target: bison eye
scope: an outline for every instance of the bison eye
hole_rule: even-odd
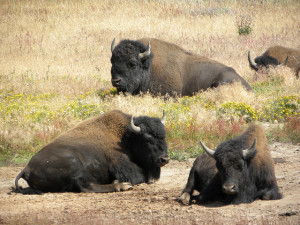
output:
[[[134,68],[138,66],[136,65],[138,65],[136,61],[130,61],[128,64],[129,69],[130,68]]]
[[[240,162],[233,167],[238,170],[243,170],[244,164],[244,162]]]
[[[222,168],[222,164],[220,162],[216,161],[216,166],[218,169]]]

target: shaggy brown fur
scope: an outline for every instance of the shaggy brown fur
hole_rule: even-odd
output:
[[[120,156],[122,153],[118,151],[113,151],[111,150],[120,148],[119,143],[121,138],[125,132],[126,128],[130,121],[130,116],[122,113],[116,110],[109,113],[106,113],[101,116],[94,117],[87,119],[65,133],[61,135],[54,139],[52,143],[55,144],[63,143],[66,144],[73,144],[78,140],[84,139],[87,143],[93,145],[98,146],[99,149],[103,149],[104,153],[109,157],[111,161],[120,160]]]
[[[167,90],[171,90],[182,95],[192,95],[200,90],[204,90],[210,87],[218,86],[219,82],[214,80],[216,78],[213,71],[220,71],[219,74],[228,68],[227,78],[223,81],[220,77],[220,83],[230,83],[234,80],[239,81],[249,90],[252,90],[249,84],[232,69],[217,61],[195,54],[188,52],[177,45],[153,38],[145,38],[140,40],[138,40],[147,46],[149,40],[151,44],[151,51],[153,52],[154,56],[150,73],[155,74],[153,81],[150,76],[149,89],[162,93],[173,93]],[[206,73],[207,75],[200,78],[199,73],[200,69],[204,75]],[[159,87],[164,87],[165,91],[160,89],[156,90]],[[180,76],[175,76],[176,73]],[[210,74],[213,76],[208,76]]]

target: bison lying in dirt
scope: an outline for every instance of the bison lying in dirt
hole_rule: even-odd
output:
[[[256,198],[267,200],[279,199],[282,197],[278,190],[274,169],[273,158],[272,160],[266,138],[263,129],[256,125],[250,125],[244,133],[231,140],[223,142],[214,150],[208,149],[201,141],[200,143],[207,154],[202,154],[196,159],[190,172],[187,184],[179,199],[184,204],[189,204],[194,190],[200,191],[200,195],[196,199],[198,203],[206,203],[212,201],[222,201],[228,204],[252,203]]]
[[[249,84],[232,68],[224,65],[218,62],[205,57],[190,53],[184,50],[178,46],[161,40],[145,38],[137,41],[129,40],[123,40],[116,47],[113,40],[111,47],[112,54],[111,61],[112,65],[111,70],[111,79],[112,85],[116,87],[118,92],[128,92],[134,95],[148,91],[155,95],[162,94],[190,96],[199,91],[236,81],[241,82],[248,91],[252,90]]]
[[[255,58],[255,63],[251,60],[250,51],[248,53],[248,59],[250,67],[256,71],[263,67],[276,66],[281,65],[285,65],[289,67],[293,70],[294,70],[297,78],[299,78],[300,64],[300,50],[298,49],[287,48],[280,46],[275,46],[271,47],[264,53],[260,56]]]
[[[142,116],[134,118],[120,111],[115,110],[86,120],[76,126],[65,133],[59,136],[33,156],[27,165],[16,178],[15,182],[17,190],[21,191],[18,185],[18,180],[21,178],[25,179],[34,193],[49,192],[110,192],[130,189],[133,185],[144,182],[149,183],[160,178],[160,168],[169,162],[169,158],[167,152],[167,145],[165,139],[166,134],[164,125],[165,121],[165,112],[162,121],[161,119]]]

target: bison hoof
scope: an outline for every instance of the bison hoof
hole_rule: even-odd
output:
[[[179,202],[180,202],[184,205],[189,205],[190,201],[190,194],[186,192],[184,192],[179,198]]]
[[[156,182],[157,180],[153,178],[147,180],[147,184],[152,184]]]
[[[121,191],[125,191],[131,189],[132,189],[133,185],[131,183],[125,182],[121,182],[123,183],[116,183],[115,186],[117,192]]]

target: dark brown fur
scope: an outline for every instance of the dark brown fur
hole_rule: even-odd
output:
[[[66,191],[81,192],[107,192],[125,190],[136,184],[145,182],[149,183],[160,178],[160,167],[168,162],[167,149],[167,145],[165,141],[165,131],[164,126],[159,118],[143,117],[138,117],[134,118],[134,124],[141,129],[139,133],[133,131],[130,125],[131,116],[117,110],[105,113],[105,114],[88,119],[56,138],[34,155],[27,165],[16,178],[16,188],[19,189],[17,181],[21,178],[25,179],[32,189],[42,192],[62,192]]]
[[[251,124],[245,132],[233,139],[222,143],[216,148],[214,158],[205,157],[200,155],[196,160],[191,170],[187,184],[180,198],[181,203],[188,204],[190,201],[190,197],[195,189],[201,192],[198,200],[201,204],[210,201],[223,201],[234,204],[247,203],[254,201],[257,197],[266,200],[278,199],[282,197],[278,190],[274,169],[274,165],[263,129],[259,126]],[[242,150],[250,148],[254,142],[256,138],[256,151],[248,158],[243,158],[242,154]],[[231,196],[222,191],[223,185],[230,184],[235,184],[237,192]],[[219,164],[218,170],[215,174],[216,166],[211,166],[213,162]],[[243,165],[243,170],[236,169],[242,165]],[[245,164],[241,164],[241,160],[243,160]],[[202,167],[205,165],[211,165],[208,167]],[[206,176],[211,173],[210,177]]]

